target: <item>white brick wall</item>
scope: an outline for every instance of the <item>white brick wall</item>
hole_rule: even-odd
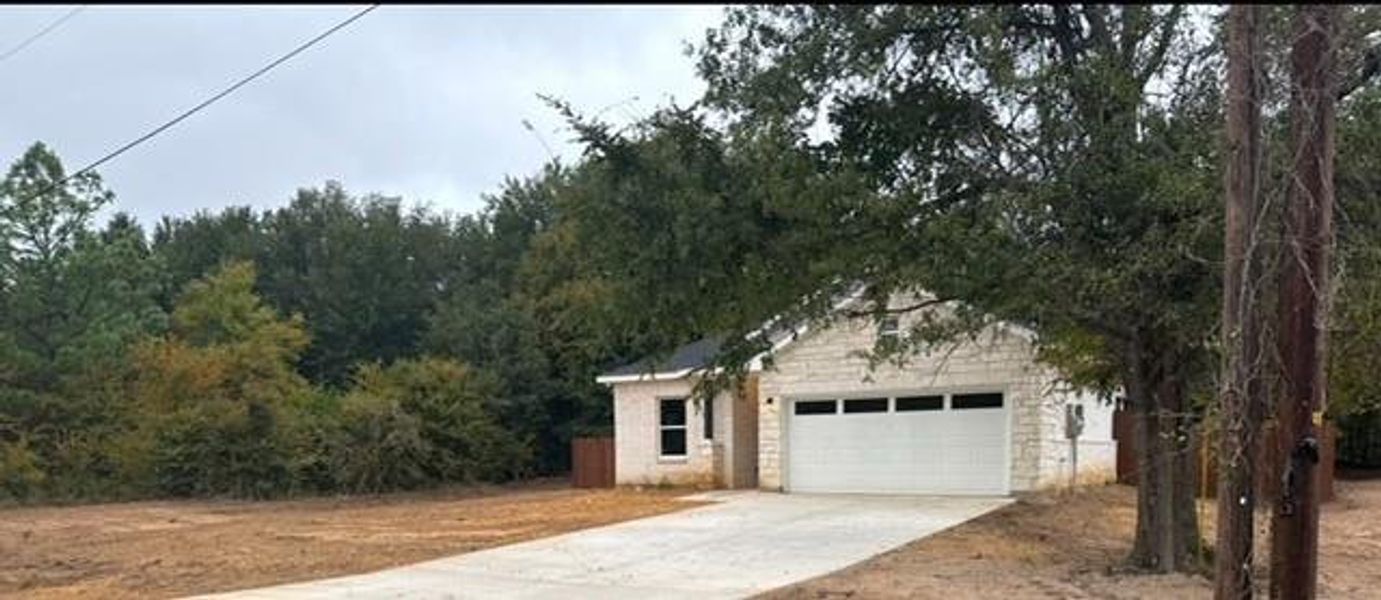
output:
[[[1002,391],[1007,399],[1011,417],[1010,486],[1013,491],[1031,490],[1056,476],[1050,472],[1058,464],[1042,451],[1050,447],[1050,411],[1043,409],[1051,400],[1051,371],[1033,362],[1034,351],[1029,340],[1009,327],[994,327],[980,335],[977,342],[968,342],[954,348],[911,357],[903,367],[883,363],[870,373],[866,358],[851,355],[856,351],[871,349],[876,331],[870,320],[841,321],[823,330],[806,333],[776,356],[772,367],[761,374],[759,428],[759,484],[763,489],[782,490],[784,483],[782,458],[786,455],[783,415],[781,411],[782,399],[820,394],[845,394],[930,389],[940,392],[969,391]],[[1063,412],[1056,413],[1062,425]]]
[[[687,379],[665,381],[622,383],[614,385],[615,459],[615,480],[619,485],[715,485],[723,481],[716,479],[714,459],[715,446],[719,445],[728,469],[733,446],[731,397],[726,393],[715,397],[715,438],[713,442],[703,440],[703,410],[694,399],[687,403],[687,455],[683,458],[661,458],[659,452],[658,399],[690,396],[695,381]]]
[[[1104,482],[1115,479],[1116,459],[1116,442],[1112,437],[1112,416],[1114,407],[1093,394],[1074,392],[1057,383],[1051,382],[1042,413],[1044,423],[1041,460],[1041,475],[1035,487],[1068,486],[1073,465],[1071,444],[1064,434],[1065,404],[1083,404],[1085,413],[1085,428],[1079,439],[1078,458],[1078,480],[1082,483]]]

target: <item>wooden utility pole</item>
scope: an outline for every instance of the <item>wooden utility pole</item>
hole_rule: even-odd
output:
[[[1261,80],[1260,39],[1261,7],[1235,4],[1229,8],[1228,19],[1226,127],[1227,149],[1225,176],[1225,254],[1222,329],[1224,354],[1220,394],[1217,536],[1215,558],[1215,599],[1237,600],[1253,596],[1252,580],[1255,496],[1255,458],[1264,405],[1259,331],[1261,320],[1258,286],[1261,276],[1258,241],[1260,208],[1261,126],[1260,86]]]
[[[1335,117],[1334,46],[1340,11],[1336,5],[1309,5],[1296,7],[1291,55],[1291,129],[1292,175],[1286,201],[1280,305],[1279,340],[1283,385],[1279,408],[1279,455],[1283,460],[1282,487],[1273,518],[1271,590],[1274,597],[1291,600],[1316,597],[1319,492],[1316,479],[1322,412],[1326,402],[1325,372],[1327,308],[1329,304],[1330,256],[1333,244]]]

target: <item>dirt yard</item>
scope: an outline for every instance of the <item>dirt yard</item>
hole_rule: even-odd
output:
[[[177,501],[0,510],[0,597],[89,598],[167,597],[221,591],[370,571],[692,507],[695,503],[677,500],[676,493],[651,491],[577,490],[552,483],[366,498],[297,500],[277,502]]]
[[[770,600],[803,599],[941,598],[951,600],[974,598],[1174,598],[1182,600],[1212,597],[1210,581],[1204,577],[1134,575],[1119,571],[1118,564],[1130,548],[1135,516],[1134,488],[1109,484],[1072,494],[1051,494],[1032,497],[935,536],[922,540],[832,574],[763,595]],[[1328,598],[1381,598],[1381,481],[1338,481],[1338,500],[1325,505],[1322,519],[1320,568],[1321,596]],[[1208,502],[1200,510],[1206,536],[1212,540],[1214,510]]]

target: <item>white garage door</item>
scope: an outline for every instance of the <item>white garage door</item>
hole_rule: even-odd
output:
[[[937,395],[920,393],[901,397],[830,400],[798,400],[791,402],[788,420],[788,490],[802,492],[840,492],[944,494],[1008,494],[1007,452],[1008,448],[1007,403],[1001,393]]]

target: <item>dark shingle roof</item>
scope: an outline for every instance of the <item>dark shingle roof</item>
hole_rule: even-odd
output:
[[[678,347],[669,356],[653,365],[652,358],[645,358],[635,362],[615,368],[602,374],[601,377],[640,375],[651,373],[664,373],[677,372],[687,369],[697,369],[709,365],[721,348],[723,339],[719,337],[707,337]]]
[[[709,366],[723,346],[724,336],[709,336],[676,348],[669,356],[653,365],[651,357],[615,368],[600,375],[598,378],[635,376],[656,373],[675,373],[689,369],[697,369]],[[758,331],[748,335],[764,335],[772,345],[796,339],[798,331],[795,323],[786,322],[774,317]],[[836,309],[857,299],[863,290],[862,285],[854,284],[832,296],[830,300]]]

